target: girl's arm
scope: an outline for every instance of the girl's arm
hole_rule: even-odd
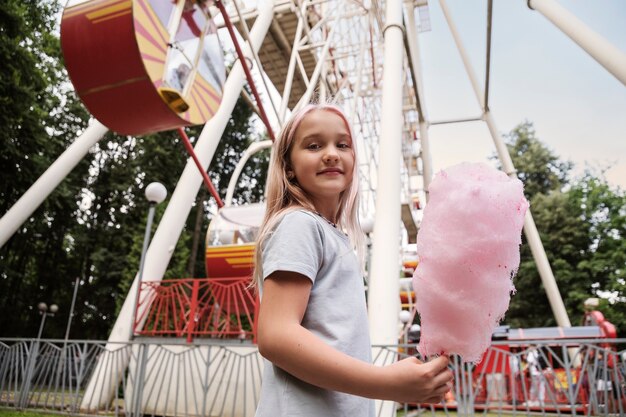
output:
[[[312,285],[311,280],[295,272],[277,271],[264,280],[263,295],[259,312],[257,338],[259,350],[263,356],[285,371],[304,381],[322,388],[371,398],[404,402],[440,402],[447,391],[451,389],[452,373],[447,369],[448,358],[443,356],[424,364],[415,358],[411,357],[384,367],[378,367],[351,357],[331,347],[301,325],[307,305]]]

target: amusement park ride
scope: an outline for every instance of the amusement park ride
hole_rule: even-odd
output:
[[[78,95],[92,114],[110,129],[122,134],[139,135],[157,131],[169,130],[188,125],[203,124],[214,115],[220,103],[225,74],[223,51],[217,36],[217,29],[204,3],[159,1],[87,1],[75,0],[69,2],[64,12],[61,28],[62,45],[67,69]]]
[[[191,155],[147,252],[143,276],[137,276],[109,338],[110,343],[127,341],[137,336],[178,336],[191,340],[203,336],[240,340],[254,338],[255,297],[247,288],[252,266],[255,233],[263,216],[263,204],[232,206],[230,202],[243,164],[252,153],[271,146],[271,141],[252,144],[233,177],[224,203],[216,193],[205,173],[237,100],[246,81],[254,97],[249,100],[272,139],[289,113],[317,96],[322,100],[333,99],[344,107],[358,142],[361,182],[363,223],[374,221],[368,279],[372,343],[395,344],[398,340],[398,314],[402,302],[409,303],[412,298],[406,291],[400,300],[401,245],[413,242],[423,205],[428,203],[428,187],[433,173],[429,143],[429,120],[422,82],[419,33],[429,29],[427,0],[348,1],[340,0],[266,0],[254,5],[247,1],[163,0],[70,0],[62,15],[61,38],[67,70],[78,94],[96,119],[0,221],[0,246],[6,241],[108,129],[131,136],[177,128]],[[221,208],[211,223],[206,238],[206,279],[161,281],[203,179]],[[626,85],[626,56],[552,0],[528,0],[529,7],[546,16]],[[439,1],[482,111],[481,119],[487,124],[504,171],[514,177],[515,169],[489,109],[489,70],[492,12],[489,0],[486,79],[481,89],[445,0]],[[563,328],[571,327],[530,211],[523,226],[558,323]],[[87,389],[103,393],[100,401],[108,401],[110,380],[94,378]],[[237,53],[237,59],[227,75],[222,45],[230,41]],[[194,148],[186,139],[184,126],[205,124]],[[408,259],[404,268],[415,268],[415,260]],[[139,290],[137,310],[132,305]],[[84,408],[98,408],[92,404],[84,404]]]

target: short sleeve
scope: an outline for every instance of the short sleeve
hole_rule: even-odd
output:
[[[310,214],[300,211],[287,213],[265,242],[262,255],[263,280],[276,271],[287,271],[302,274],[314,282],[322,264],[323,254],[323,235],[320,225]]]

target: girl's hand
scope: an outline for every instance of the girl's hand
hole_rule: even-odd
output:
[[[311,280],[295,272],[277,271],[265,280],[259,314],[257,339],[260,354],[277,366],[301,380],[325,389],[344,392],[369,398],[416,403],[436,403],[441,401],[445,393],[451,389],[452,373],[447,368],[449,362],[447,357],[443,356],[426,363],[412,357],[385,367],[376,366],[354,358],[331,347],[300,324],[305,313],[312,285]]]
[[[453,374],[448,368],[449,360],[447,356],[441,356],[426,363],[422,362],[414,357],[410,357],[382,368],[386,389],[382,393],[384,399],[400,402],[421,403],[438,403],[442,401],[445,393],[452,389]]]

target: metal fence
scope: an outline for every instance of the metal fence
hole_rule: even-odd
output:
[[[35,409],[72,415],[87,414],[175,416],[253,416],[259,393],[263,365],[256,346],[247,341],[200,340],[188,345],[184,339],[139,339],[129,343],[115,343],[95,341],[0,339],[0,406],[21,409]],[[454,389],[440,405],[377,403],[379,416],[512,414],[517,415],[626,415],[626,366],[617,347],[626,345],[626,339],[610,341],[526,341],[514,343],[495,342],[479,364],[462,364],[456,356],[451,359],[455,380]],[[414,345],[374,346],[375,364],[384,365],[416,353]]]

